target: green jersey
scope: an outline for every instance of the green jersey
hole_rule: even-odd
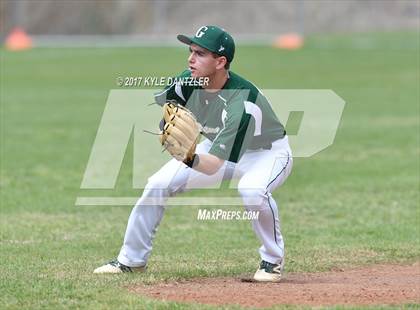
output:
[[[252,83],[229,70],[229,78],[221,90],[215,93],[206,92],[201,86],[188,82],[192,74],[187,69],[174,79],[174,83],[155,95],[156,104],[162,105],[169,100],[173,100],[185,106],[196,116],[197,120],[202,126],[202,134],[213,142],[209,153],[223,159],[237,163],[245,151],[263,148],[269,149],[273,141],[283,138],[286,133],[283,126],[277,118],[267,98]],[[183,79],[187,82],[182,83]]]

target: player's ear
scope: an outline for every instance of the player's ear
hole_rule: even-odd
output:
[[[225,56],[221,56],[217,58],[217,62],[216,69],[218,69],[219,70],[224,68],[227,62],[227,58]]]

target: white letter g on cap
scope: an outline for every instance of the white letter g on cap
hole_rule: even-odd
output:
[[[208,27],[204,26],[200,27],[197,31],[195,35],[195,37],[199,38],[203,36],[204,35],[206,30],[208,30]]]

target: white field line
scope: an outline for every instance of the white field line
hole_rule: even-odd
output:
[[[170,35],[31,35],[35,47],[58,48],[90,48],[88,47],[103,48],[132,47],[183,47],[177,39],[175,34]],[[348,38],[348,40],[337,43],[332,39],[325,37],[309,36],[309,39],[311,48],[321,49],[342,48],[358,50],[372,50],[386,48],[396,50],[416,50],[419,48],[418,41],[407,40],[403,45],[393,46],[389,46],[388,42],[370,37],[368,33],[365,37],[360,37]],[[235,41],[238,46],[244,46],[248,45],[255,46],[271,46],[273,43],[281,34],[267,34],[249,35],[244,34],[240,35],[235,35]]]

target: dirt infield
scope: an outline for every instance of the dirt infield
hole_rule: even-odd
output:
[[[139,286],[130,288],[130,291],[156,299],[171,301],[199,303],[213,305],[239,305],[247,307],[267,307],[281,304],[314,306],[331,305],[376,305],[414,303],[420,304],[420,262],[410,265],[379,265],[349,270],[320,273],[287,273],[281,283],[261,283],[245,282],[243,278],[205,278],[187,281],[162,283],[150,286]]]

